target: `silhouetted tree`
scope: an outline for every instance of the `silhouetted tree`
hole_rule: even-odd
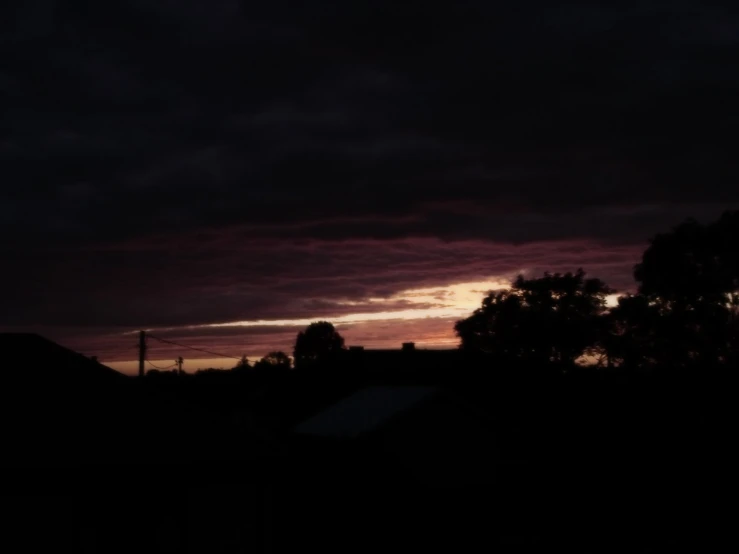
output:
[[[483,301],[481,306],[468,318],[457,322],[454,329],[462,341],[460,347],[464,350],[489,354],[501,359],[532,363],[551,363],[573,364],[588,348],[596,343],[605,310],[605,296],[612,292],[603,282],[597,279],[586,279],[584,270],[580,269],[576,273],[556,274],[545,273],[542,278],[526,279],[520,275],[509,290],[490,293]]]
[[[671,232],[657,235],[651,239],[650,245],[635,268],[634,276],[639,284],[639,292],[655,299],[684,306],[693,306],[707,302],[725,304],[729,295],[736,295],[739,290],[739,251],[736,244],[739,237],[739,212],[726,212],[719,220],[706,226],[690,219],[674,228]]]
[[[270,353],[254,364],[254,370],[274,370],[285,371],[291,369],[291,361],[288,355],[281,351],[275,351]]]
[[[324,321],[319,321],[310,324],[305,331],[298,333],[294,349],[294,363],[296,369],[303,369],[317,366],[327,362],[338,352],[344,350],[344,340],[331,323]]]
[[[739,250],[736,245],[739,234],[739,212],[725,212],[718,221],[705,225],[689,219],[668,233],[656,235],[643,255],[642,260],[635,268],[634,275],[639,284],[639,292],[659,311],[661,322],[653,330],[659,341],[673,345],[659,352],[656,362],[676,366],[715,364],[736,357],[739,346],[737,342],[737,307],[739,303]]]
[[[242,357],[233,369],[237,371],[242,370],[246,370],[251,369],[251,367],[248,361],[248,359],[246,355],[242,355]]]
[[[659,307],[643,295],[625,295],[618,298],[618,305],[612,308],[607,316],[607,327],[601,339],[601,345],[606,353],[609,365],[614,365],[626,368],[643,368],[652,365],[663,355],[664,350],[670,346],[661,342],[658,330],[663,321],[660,315]]]

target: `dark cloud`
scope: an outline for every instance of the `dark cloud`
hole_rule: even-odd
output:
[[[146,242],[89,249],[47,250],[41,259],[24,260],[25,252],[10,261],[20,271],[3,277],[5,289],[15,292],[6,302],[0,323],[95,326],[145,327],[213,323],[237,320],[295,319],[405,309],[404,299],[391,297],[405,290],[444,286],[460,282],[508,278],[520,271],[569,270],[582,266],[622,289],[631,286],[630,268],[637,258],[639,247],[632,245],[621,246],[589,241],[532,242],[516,245],[475,240],[445,242],[433,237],[389,240],[255,240],[234,230],[229,235],[223,231],[191,236],[176,235]],[[387,298],[384,302],[369,303],[373,298]]]
[[[257,3],[232,0],[131,0],[118,2],[18,0],[0,7],[0,172],[0,249],[5,265],[18,269],[0,276],[9,297],[0,316],[2,325],[130,326],[214,322],[236,318],[341,315],[346,300],[358,302],[426,284],[435,286],[504,274],[518,269],[591,267],[619,288],[631,287],[630,270],[647,237],[692,215],[705,220],[739,204],[736,95],[739,90],[739,14],[720,3],[645,1],[611,7],[589,3],[515,2],[504,6],[469,0],[442,7],[419,1],[300,2],[292,0]]]

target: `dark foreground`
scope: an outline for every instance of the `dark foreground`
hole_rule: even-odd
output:
[[[395,385],[434,385],[454,400],[452,411],[422,411],[355,440],[336,440],[295,436],[293,426],[367,384],[386,384],[387,378],[320,376],[312,379],[284,378],[279,383],[247,385],[226,377],[199,384],[126,382],[96,389],[35,387],[32,394],[13,394],[17,383],[3,387],[2,538],[4,552],[39,552],[52,549],[82,552],[292,552],[309,549],[323,552],[452,550],[457,551],[536,552],[559,550],[573,552],[653,552],[726,543],[735,484],[733,384],[726,374],[699,377],[668,375],[585,375],[564,377],[510,378],[469,375],[455,380],[406,377]],[[466,416],[440,416],[458,409]]]

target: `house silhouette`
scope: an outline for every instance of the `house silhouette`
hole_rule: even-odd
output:
[[[294,430],[305,447],[319,450],[329,443],[334,451],[343,446],[359,455],[358,460],[383,460],[375,468],[382,466],[384,470],[395,471],[402,468],[404,476],[430,487],[450,487],[493,484],[496,462],[495,430],[491,419],[454,392],[439,387],[419,386],[367,386],[342,399],[323,411],[298,424]]]
[[[128,379],[126,376],[88,357],[60,345],[37,334],[29,333],[0,333],[0,360],[1,378],[32,383],[53,383],[57,386],[64,383],[84,383],[89,386],[107,383],[120,383]]]
[[[362,386],[293,426],[293,456],[303,461],[295,471],[297,512],[304,514],[296,523],[302,536],[323,540],[328,550],[339,551],[342,544],[350,544],[354,537],[363,536],[363,547],[369,550],[385,547],[392,550],[423,549],[438,547],[474,548],[475,543],[490,544],[490,524],[478,525],[475,520],[494,520],[490,501],[496,484],[497,454],[494,424],[488,417],[456,392],[441,386],[414,386],[390,384]],[[302,498],[312,498],[315,510],[305,512],[300,503]],[[335,522],[333,532],[318,539],[326,521]]]
[[[4,437],[0,464],[0,482],[6,495],[0,504],[5,514],[1,546],[13,545],[30,552],[60,548],[86,552],[218,552],[269,551],[272,540],[275,478],[282,454],[281,444],[267,431],[258,427],[235,405],[216,412],[198,398],[198,391],[163,391],[139,379],[127,377],[88,358],[35,334],[0,334],[0,345],[7,354],[0,362],[0,436]]]

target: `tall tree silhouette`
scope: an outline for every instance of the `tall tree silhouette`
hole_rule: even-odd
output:
[[[653,330],[659,341],[672,343],[672,347],[661,352],[656,362],[676,366],[715,364],[737,358],[737,307],[739,303],[739,250],[736,243],[739,238],[739,212],[725,212],[718,221],[705,225],[691,219],[675,227],[671,232],[656,235],[643,255],[641,262],[635,266],[634,276],[639,284],[639,292],[660,312],[661,320]]]
[[[461,340],[460,347],[465,350],[485,353],[502,359],[533,363],[555,363],[571,364],[597,341],[605,306],[605,296],[612,292],[603,282],[597,279],[586,279],[584,270],[580,269],[576,273],[556,274],[545,273],[541,278],[529,279],[519,276],[513,284],[510,290],[492,293],[482,300],[482,305],[468,318],[457,322],[455,330]]]
[[[672,306],[692,307],[705,302],[721,302],[721,295],[731,291],[731,279],[725,270],[715,242],[714,229],[689,219],[668,233],[659,234],[651,239],[650,245],[643,254],[641,262],[635,266],[634,276],[639,284],[639,292],[654,300],[659,300]]]
[[[324,321],[318,321],[310,324],[305,331],[298,333],[294,349],[294,363],[296,369],[304,369],[317,366],[326,363],[338,352],[344,349],[344,340],[331,323]]]

